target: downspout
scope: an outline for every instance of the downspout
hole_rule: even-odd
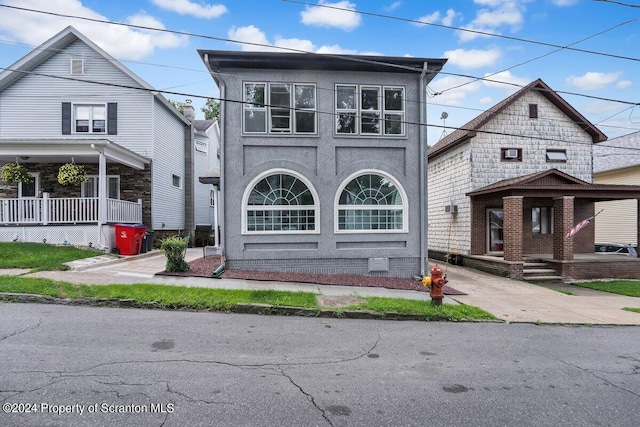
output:
[[[419,142],[420,174],[419,188],[420,194],[420,276],[425,278],[425,260],[427,257],[427,244],[426,225],[428,221],[426,185],[426,173],[428,160],[425,154],[425,147],[427,143],[426,122],[426,114],[427,110],[426,99],[426,74],[428,70],[428,63],[424,62],[422,71],[420,77],[419,99],[420,113]]]
[[[224,260],[225,248],[225,193],[224,188],[226,163],[225,165],[225,123],[226,119],[225,114],[226,84],[220,74],[211,69],[209,59],[209,55],[204,53],[204,63],[218,85],[220,93],[220,102],[218,122],[220,129],[219,143],[220,145],[220,180],[218,188],[219,196],[215,204],[216,212],[220,229],[219,240],[220,252]]]

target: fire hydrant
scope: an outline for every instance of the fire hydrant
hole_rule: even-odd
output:
[[[443,291],[443,287],[448,281],[443,276],[443,272],[442,268],[436,265],[430,270],[431,289],[430,294],[432,305],[440,306],[444,297]]]

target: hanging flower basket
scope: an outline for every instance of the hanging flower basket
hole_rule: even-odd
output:
[[[33,181],[33,178],[26,167],[17,163],[8,163],[3,165],[1,171],[2,182],[3,181],[9,184],[27,183]]]
[[[62,185],[79,185],[88,181],[88,176],[86,171],[82,165],[77,165],[73,163],[69,163],[61,166],[59,170],[58,177],[58,182]]]

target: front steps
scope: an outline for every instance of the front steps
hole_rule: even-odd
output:
[[[563,283],[562,276],[559,276],[554,269],[550,268],[548,264],[544,262],[537,261],[535,262],[525,262],[523,268],[523,280],[528,282],[537,283]]]

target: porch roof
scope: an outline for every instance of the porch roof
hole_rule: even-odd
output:
[[[589,199],[593,201],[600,201],[630,199],[640,199],[640,186],[634,185],[623,185],[593,184],[583,181],[556,169],[552,169],[540,172],[500,181],[465,194],[470,197],[485,196],[518,196],[538,198],[552,198],[564,196],[572,196],[582,199]]]
[[[69,162],[73,159],[76,163],[92,163],[97,162],[99,155],[103,152],[108,162],[114,162],[138,169],[143,170],[146,164],[150,164],[150,159],[138,154],[107,139],[0,139],[0,162],[15,162],[17,158],[20,163]]]

